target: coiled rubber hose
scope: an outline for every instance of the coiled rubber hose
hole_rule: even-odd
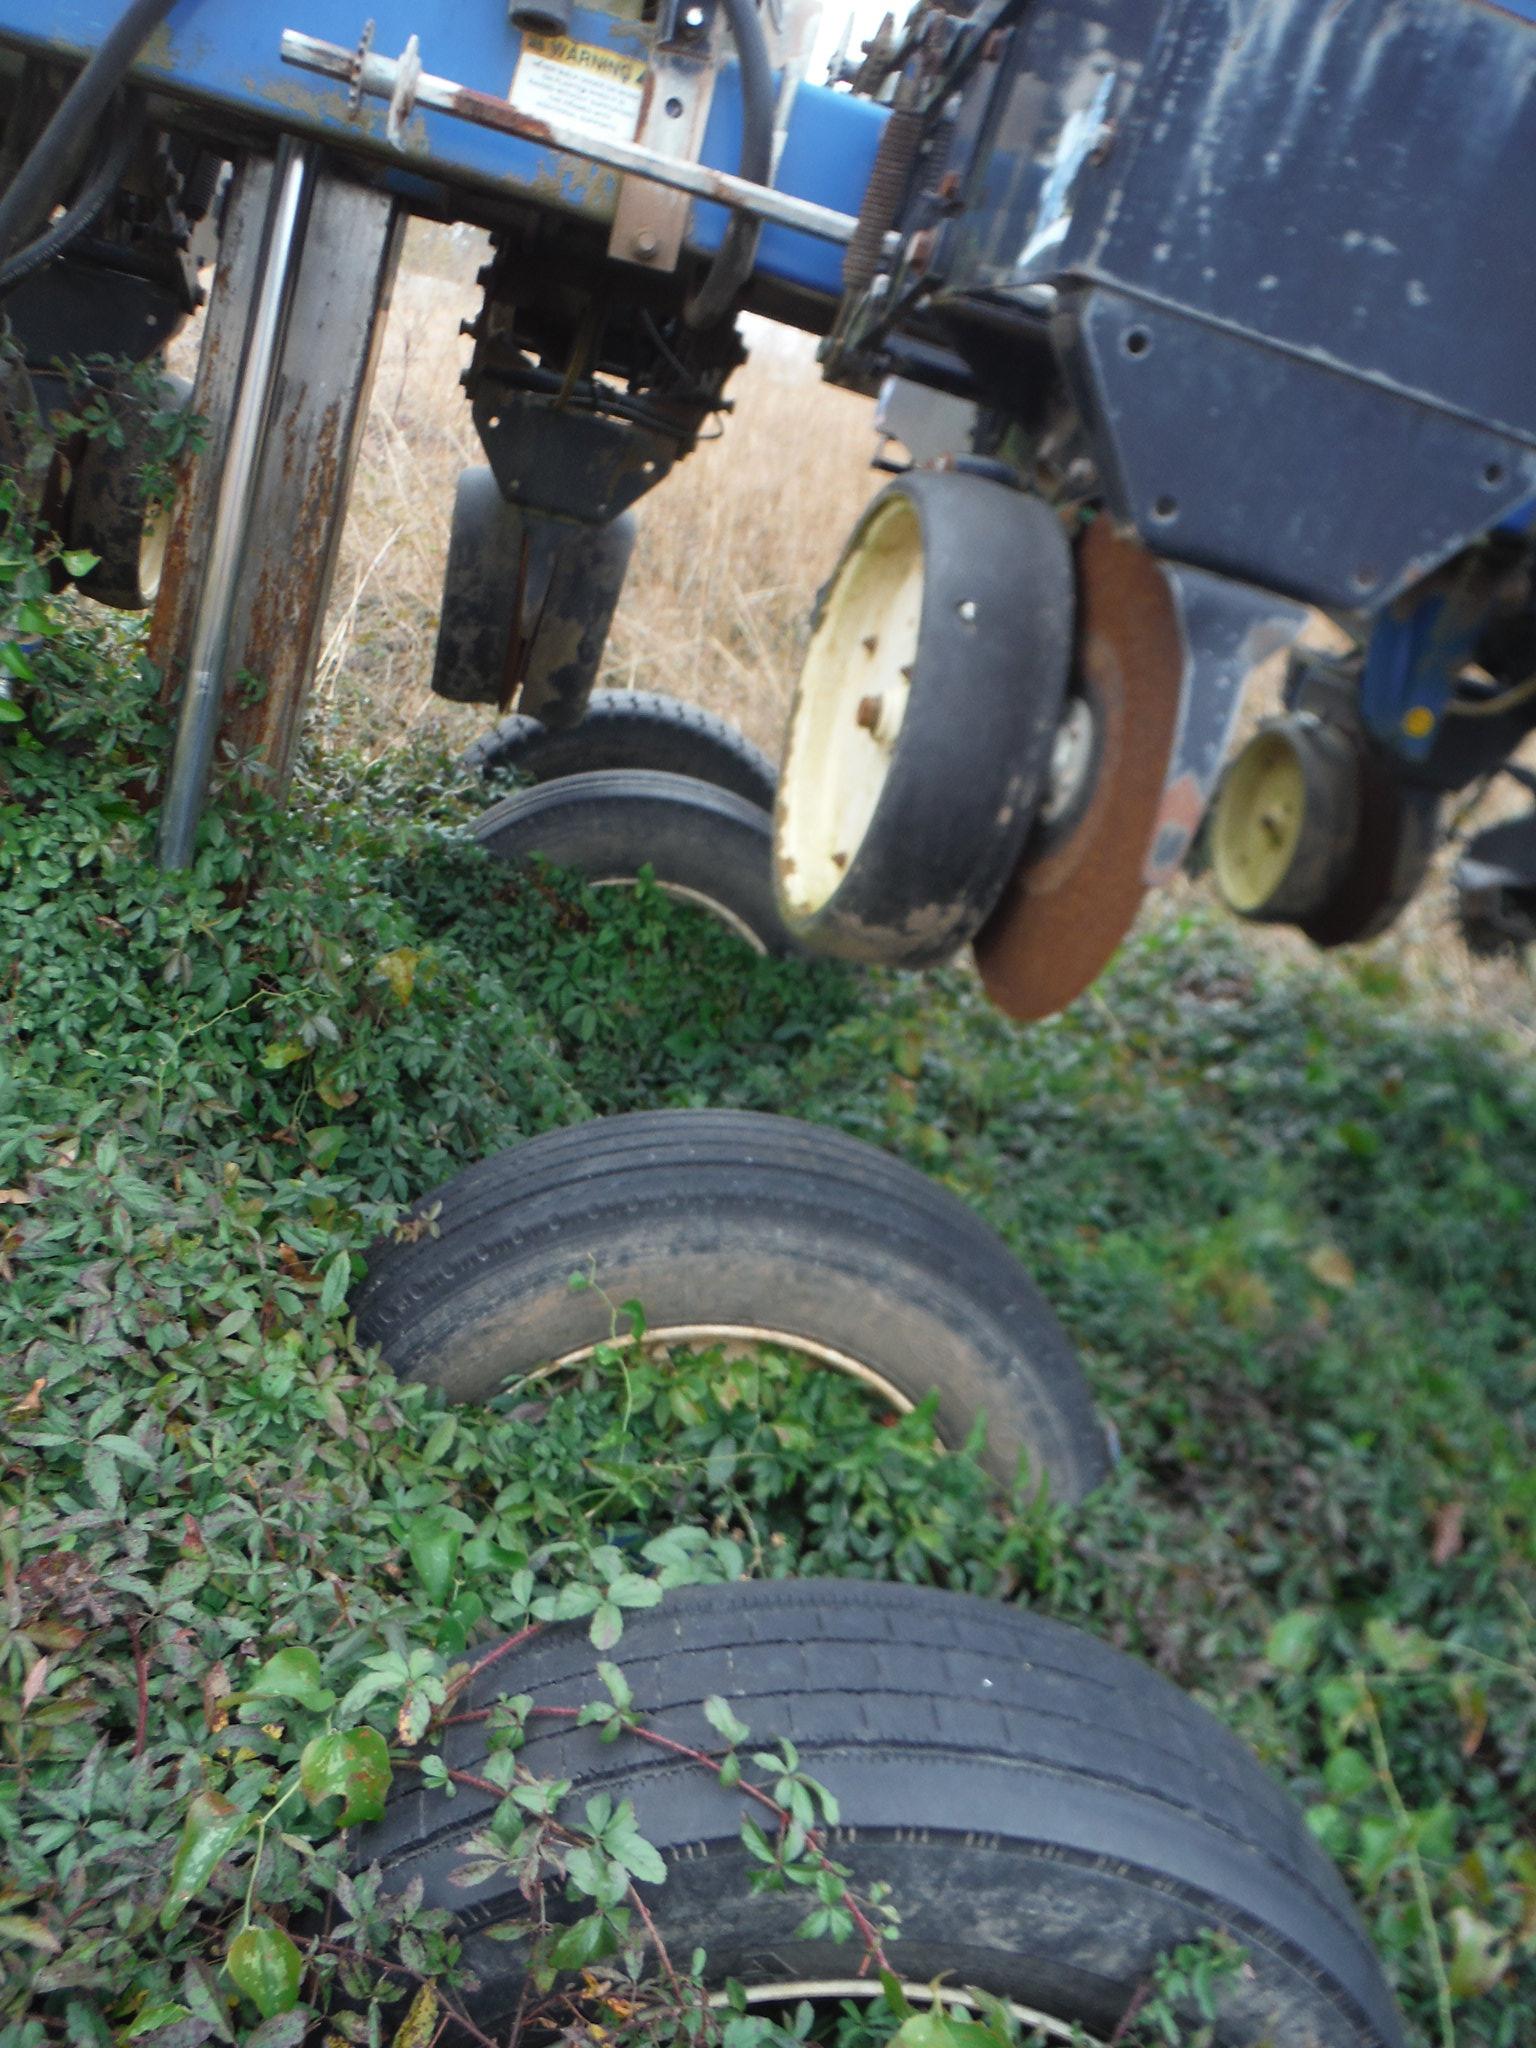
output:
[[[39,236],[0,264],[0,297],[10,291],[59,253],[94,222],[118,186],[141,133],[144,109],[142,95],[125,95],[123,109],[111,133],[106,148],[72,205]]]
[[[150,34],[169,12],[175,0],[132,0],[90,57],[0,199],[0,258],[5,256],[27,230],[51,208],[64,181],[77,141],[94,129]]]

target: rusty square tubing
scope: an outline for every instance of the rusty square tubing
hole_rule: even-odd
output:
[[[439,111],[483,127],[587,159],[619,171],[639,176],[749,215],[838,244],[850,242],[857,225],[856,217],[698,163],[672,159],[641,145],[604,136],[575,124],[530,117],[499,97],[421,71],[414,47],[397,60],[328,43],[293,29],[283,31],[281,58],[296,67],[350,83],[357,94],[383,99],[402,117],[418,106]]]
[[[219,482],[205,574],[199,596],[173,754],[159,825],[158,856],[162,869],[181,869],[189,864],[208,785],[213,749],[222,711],[233,591],[248,530],[258,461],[297,270],[297,257],[317,164],[316,148],[285,137],[279,149],[268,210],[258,288],[250,316],[228,445]]]

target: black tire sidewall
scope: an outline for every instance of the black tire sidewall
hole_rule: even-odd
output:
[[[466,751],[463,765],[486,775],[520,774],[537,783],[602,769],[635,768],[684,775],[729,791],[771,812],[777,779],[771,764],[745,736],[723,719],[692,704],[654,691],[594,690],[580,723],[558,731],[522,713],[505,720]]]
[[[773,895],[771,826],[765,812],[732,793],[688,777],[638,769],[610,769],[563,777],[505,797],[474,823],[473,835],[492,857],[513,862],[539,856],[597,883],[632,883],[648,866],[658,885],[707,911],[716,907],[721,922],[744,928],[765,952],[783,954],[798,950],[781,922]]]

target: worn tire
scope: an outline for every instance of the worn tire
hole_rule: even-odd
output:
[[[555,731],[536,718],[520,714],[505,719],[467,749],[461,765],[486,776],[516,773],[537,784],[600,769],[646,769],[691,777],[729,791],[767,811],[773,807],[777,773],[764,755],[733,724],[700,707],[656,691],[594,690],[579,725]]]
[[[507,705],[515,696],[550,727],[579,722],[596,679],[633,545],[636,521],[626,513],[599,527],[540,513],[507,502],[488,467],[463,470],[456,486],[431,688],[449,701]]]
[[[989,478],[957,471],[911,471],[892,481],[867,506],[819,602],[791,710],[775,811],[775,878],[785,924],[813,951],[873,964],[925,968],[948,958],[984,924],[1017,863],[1045,786],[1069,678],[1075,600],[1072,556],[1059,516],[1041,500]]]
[[[1162,1954],[1212,1928],[1230,1933],[1246,1952],[1246,1968],[1225,1981],[1214,2043],[1229,2048],[1398,2048],[1403,2036],[1391,1996],[1338,1875],[1313,1841],[1299,1808],[1215,1719],[1151,1669],[1068,1626],[967,1596],[889,1584],[791,1581],[694,1588],[628,1620],[611,1660],[622,1669],[646,1726],[680,1743],[719,1752],[701,1703],[721,1694],[761,1743],[791,1738],[803,1769],[832,1789],[842,1810],[828,1845],[862,1892],[884,1880],[902,1917],[889,1959],[903,1980],[976,1986],[1108,2040]],[[529,1695],[536,1709],[520,1760],[536,1777],[570,1779],[569,1815],[598,1793],[633,1801],[640,1830],[668,1863],[666,1882],[644,1890],[672,1955],[705,1948],[710,1982],[732,1977],[749,1986],[835,1983],[853,1977],[859,1950],[795,1934],[811,1902],[803,1891],[749,1896],[752,1861],[738,1838],[745,1801],[707,1771],[628,1734],[613,1743],[536,1711],[602,1697],[591,1647],[578,1630],[546,1634],[477,1681],[464,1705],[486,1708],[503,1692]],[[359,1842],[360,1860],[381,1865],[389,1889],[420,1881],[425,1905],[453,1914],[481,1989],[468,2000],[471,2017],[493,2035],[516,2006],[522,1968],[517,1946],[483,1939],[476,1931],[526,1910],[507,1876],[459,1890],[449,1877],[495,1798],[467,1787],[450,1803],[434,1792],[403,1790]],[[449,1728],[442,1749],[448,1766],[478,1775],[485,1750],[481,1725]]]
[[[1003,1480],[1012,1480],[1022,1451],[1058,1500],[1077,1500],[1106,1475],[1106,1441],[1073,1349],[1048,1305],[1005,1246],[957,1197],[875,1148],[823,1127],[745,1111],[673,1110],[611,1117],[544,1135],[469,1169],[417,1205],[417,1213],[436,1211],[436,1234],[377,1246],[355,1305],[358,1331],[404,1377],[432,1382],[457,1401],[487,1401],[510,1378],[599,1341],[610,1333],[609,1301],[639,1300],[652,1330],[765,1331],[872,1374],[899,1403],[915,1404],[937,1388],[939,1432],[949,1444],[963,1441],[979,1414],[988,1418],[987,1465]],[[572,1292],[570,1274],[591,1269],[603,1291]]]
[[[632,884],[647,865],[664,892],[704,911],[762,953],[787,954],[798,950],[777,912],[771,876],[771,821],[767,813],[740,796],[690,777],[639,769],[606,769],[562,778],[513,793],[486,811],[471,827],[475,837],[496,858],[516,863],[536,855],[583,875],[595,885]]]

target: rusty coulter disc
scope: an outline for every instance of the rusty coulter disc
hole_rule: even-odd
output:
[[[1174,603],[1158,563],[1136,540],[1118,535],[1106,517],[1090,524],[1076,550],[1078,609],[1075,687],[1093,712],[1096,756],[1087,793],[1056,822],[1037,826],[997,906],[973,944],[988,997],[1015,1019],[1032,1021],[1057,1013],[1084,991],[1107,965],[1133,921],[1145,890],[1144,873],[1160,809],[1177,726],[1183,658]]]

